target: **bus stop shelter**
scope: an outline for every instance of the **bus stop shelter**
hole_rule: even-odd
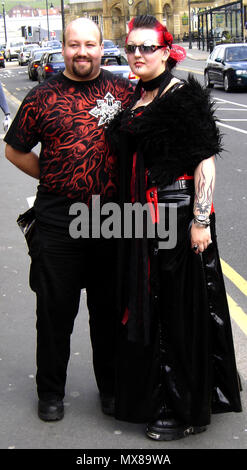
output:
[[[244,23],[246,23],[246,6],[243,10],[243,1],[239,0],[239,1],[226,4],[213,8],[203,10],[198,12],[198,48],[205,50],[212,51],[215,45],[226,42],[244,42]]]

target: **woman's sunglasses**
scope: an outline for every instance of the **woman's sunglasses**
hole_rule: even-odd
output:
[[[132,45],[127,45],[125,46],[125,50],[127,54],[133,54],[135,53],[137,48],[141,54],[151,54],[158,50],[158,49],[166,47],[163,45],[164,46],[158,45],[143,45],[145,44],[138,45],[134,45],[130,44]]]

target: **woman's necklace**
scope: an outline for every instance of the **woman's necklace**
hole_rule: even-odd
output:
[[[139,98],[135,103],[133,107],[131,107],[131,116],[134,116],[134,112],[137,108],[141,106],[145,106],[152,102],[157,96],[159,97],[163,91],[169,84],[173,76],[169,70],[166,70],[158,76],[151,80],[145,82],[140,79],[137,86],[138,90]]]
[[[170,71],[168,70],[166,70],[163,72],[158,76],[153,79],[148,81],[144,81],[140,80],[140,84],[142,88],[146,91],[152,91],[158,89],[161,85],[162,84],[168,85],[172,77],[172,75]]]
[[[155,90],[149,91],[148,92],[144,90],[141,97],[135,104],[134,109],[140,106],[145,106],[151,102],[152,102],[156,95],[157,95],[158,89],[157,87]]]

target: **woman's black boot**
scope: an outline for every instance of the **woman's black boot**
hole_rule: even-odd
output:
[[[206,430],[206,426],[194,426],[186,425],[179,420],[173,417],[171,411],[163,411],[158,419],[147,424],[146,431],[146,435],[150,438],[155,440],[164,441],[176,440],[190,435],[202,432]]]

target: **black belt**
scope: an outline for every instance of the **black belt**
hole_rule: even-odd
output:
[[[173,183],[170,185],[163,186],[159,186],[157,187],[158,193],[161,192],[166,192],[190,188],[194,186],[194,179],[180,179],[178,180],[177,180]]]
[[[159,223],[159,211],[158,207],[159,199],[159,194],[178,190],[187,189],[192,189],[194,186],[194,179],[178,179],[180,180],[176,180],[173,184],[164,186],[163,187],[159,186],[154,186],[146,190],[146,199],[149,204],[150,214],[151,214],[152,222],[155,223],[155,222]]]

